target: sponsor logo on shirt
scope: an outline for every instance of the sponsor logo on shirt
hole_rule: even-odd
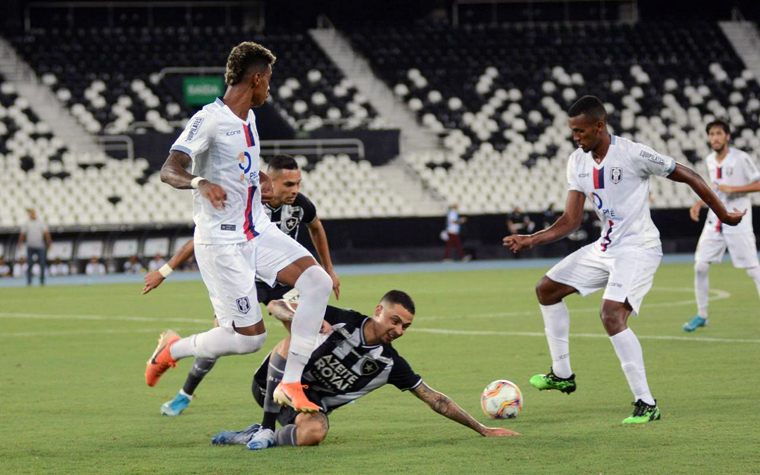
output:
[[[664,164],[664,160],[659,156],[642,150],[641,152],[640,150],[640,156],[647,159],[652,162],[660,165]]]
[[[582,173],[577,176],[580,178],[586,178],[590,176],[590,174],[588,173]]]
[[[236,225],[232,224],[221,224],[221,230],[224,231],[235,231],[236,229]]]
[[[226,136],[230,136],[242,134],[240,130],[234,130],[226,133]]]
[[[252,159],[251,155],[247,152],[241,152],[237,157],[239,163],[238,165],[242,173],[240,175],[240,181],[244,181],[248,175],[251,175],[247,178],[253,183],[254,178],[253,176],[254,174],[250,172],[252,165]]]
[[[185,142],[191,142],[197,133],[199,129],[200,126],[204,120],[204,118],[200,117],[196,117],[191,125],[191,127],[189,131],[186,139]]]
[[[348,368],[342,364],[340,360],[330,353],[323,356],[315,362],[311,372],[314,377],[327,388],[333,388],[344,391],[348,389],[353,384],[358,380],[358,376]]]

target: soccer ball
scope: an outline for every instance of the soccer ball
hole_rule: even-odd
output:
[[[488,385],[482,392],[481,401],[481,405],[484,413],[491,418],[498,419],[508,419],[515,418],[519,413],[522,407],[522,397],[521,392],[517,385],[507,380],[496,380]]]

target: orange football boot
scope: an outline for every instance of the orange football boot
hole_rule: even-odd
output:
[[[158,345],[155,351],[147,363],[146,371],[145,375],[148,386],[152,387],[156,385],[160,377],[168,368],[176,366],[177,361],[171,357],[170,348],[173,343],[180,340],[179,335],[172,330],[168,330],[160,334],[158,341]]]
[[[320,407],[310,401],[305,394],[303,389],[308,389],[308,385],[303,385],[298,382],[290,383],[281,382],[276,388],[273,395],[274,401],[281,405],[290,407],[299,412],[308,413],[320,412]]]

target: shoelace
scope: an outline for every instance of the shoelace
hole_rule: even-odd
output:
[[[650,406],[645,403],[644,402],[639,400],[638,402],[632,403],[635,407],[633,414],[634,417],[639,417],[645,415],[645,414],[650,407]]]

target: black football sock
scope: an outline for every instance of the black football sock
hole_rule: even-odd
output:
[[[186,394],[191,396],[209,371],[213,368],[216,362],[216,359],[196,358],[189,373],[186,381],[184,385],[183,390]]]
[[[264,416],[261,424],[263,428],[274,430],[276,421],[280,411],[280,406],[273,400],[273,394],[277,386],[282,379],[287,359],[275,353],[270,356],[270,360],[268,368],[267,377],[266,393],[263,407],[264,411]]]

